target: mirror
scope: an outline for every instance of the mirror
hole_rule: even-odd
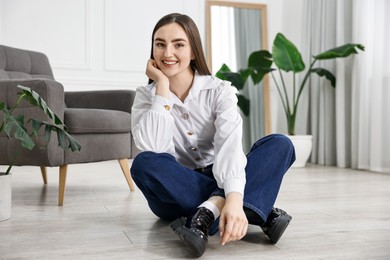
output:
[[[268,49],[267,44],[267,18],[266,5],[262,4],[248,3],[228,1],[206,0],[206,56],[209,67],[213,75],[217,72],[223,63],[227,64],[232,71],[238,71],[239,69],[247,67],[247,59],[252,52],[262,49]],[[262,137],[270,133],[270,106],[269,81],[267,75],[258,87],[253,85],[249,80],[247,86],[240,93],[250,99],[250,113],[249,117],[243,116],[244,124],[244,149]]]

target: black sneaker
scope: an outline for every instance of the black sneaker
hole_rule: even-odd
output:
[[[277,208],[273,208],[267,219],[266,223],[263,225],[261,227],[264,232],[269,238],[271,242],[271,243],[276,244],[283,234],[290,222],[292,218],[292,217],[282,210]]]
[[[200,207],[193,216],[193,217],[187,220],[183,217],[176,220],[171,223],[170,226],[173,230],[189,247],[193,252],[196,257],[200,257],[204,254],[208,240],[208,233],[211,225],[215,219],[213,213],[205,207]]]

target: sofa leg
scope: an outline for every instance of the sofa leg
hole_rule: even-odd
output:
[[[47,174],[46,167],[42,166],[40,167],[43,180],[44,184],[47,184]]]
[[[134,183],[130,174],[130,170],[128,162],[128,159],[124,158],[126,159],[120,159],[118,160],[121,167],[123,173],[125,177],[129,187],[131,191],[134,191]]]
[[[66,180],[67,172],[67,165],[62,165],[61,167],[60,165],[59,180],[59,193],[58,202],[58,206],[63,206],[64,195],[65,191]]]

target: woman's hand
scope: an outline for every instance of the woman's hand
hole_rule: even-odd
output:
[[[245,214],[243,210],[243,198],[241,194],[236,192],[231,192],[226,195],[226,201],[220,215],[220,222],[219,227],[221,239],[221,244],[222,246],[229,242],[239,240],[243,238],[246,235],[248,227],[248,221]]]
[[[146,70],[145,74],[151,79],[156,82],[158,82],[167,78],[163,73],[158,67],[156,61],[152,59],[149,59],[147,63]]]
[[[147,63],[146,70],[146,75],[156,83],[156,94],[163,96],[167,98],[169,97],[169,80],[164,74],[158,67],[155,60],[151,59],[149,59]]]

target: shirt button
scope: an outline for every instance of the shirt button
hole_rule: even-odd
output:
[[[192,147],[191,150],[193,151],[197,151],[199,149],[195,147]]]
[[[191,136],[192,134],[193,136],[193,132],[192,131],[188,131],[187,134]]]
[[[168,105],[164,105],[164,108],[169,111],[170,110],[170,106]]]
[[[189,116],[189,114],[188,113],[184,113],[183,115],[182,113],[182,118],[186,120],[188,120]]]

